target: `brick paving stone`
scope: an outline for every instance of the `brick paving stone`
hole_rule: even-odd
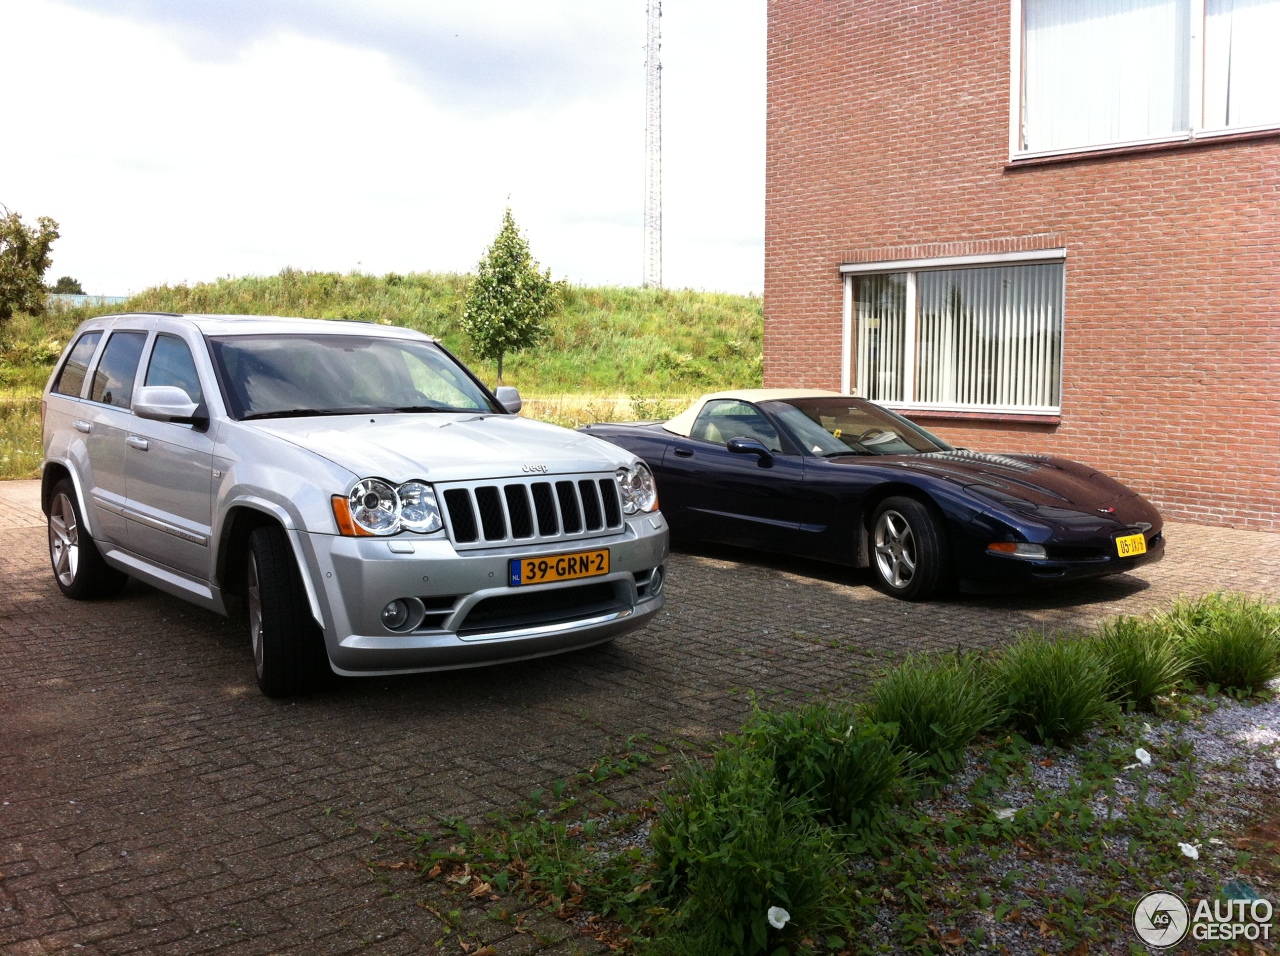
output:
[[[739,725],[753,693],[764,699],[855,694],[888,659],[909,651],[995,647],[1025,629],[1088,628],[1113,615],[1161,609],[1178,596],[1232,589],[1280,600],[1280,534],[1169,524],[1167,560],[1135,573],[1059,590],[915,605],[896,602],[870,588],[868,572],[713,548],[675,553],[671,561],[667,609],[644,631],[584,652],[480,670],[346,681],[316,697],[284,702],[263,699],[255,686],[247,640],[237,626],[135,582],[110,602],[78,603],[62,598],[51,578],[36,482],[0,484],[0,954],[89,953],[393,954],[425,951],[444,936],[444,927],[426,905],[445,913],[457,906],[411,874],[369,865],[397,849],[373,842],[384,824],[410,826],[456,815],[474,821],[586,766],[629,735],[705,740]],[[477,933],[504,954],[602,952],[604,948],[542,915],[535,935],[516,933],[469,908]],[[638,795],[663,778],[657,772],[636,774],[620,791]]]

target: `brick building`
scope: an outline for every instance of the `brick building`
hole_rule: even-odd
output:
[[[849,388],[901,411],[956,445],[1049,453],[1093,463],[1146,494],[1171,517],[1280,532],[1280,0],[867,0],[769,0],[765,327],[765,385]]]

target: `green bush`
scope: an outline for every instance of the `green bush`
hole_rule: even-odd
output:
[[[1104,624],[1094,643],[1095,651],[1107,667],[1111,677],[1110,698],[1121,705],[1142,709],[1150,709],[1155,698],[1172,690],[1186,671],[1186,664],[1167,628],[1154,621],[1128,616],[1122,616]]]
[[[1216,685],[1225,690],[1247,696],[1262,690],[1268,682],[1280,676],[1280,608],[1239,595],[1213,594],[1191,601],[1180,601],[1160,620],[1179,641],[1189,677],[1201,683]]]
[[[1040,634],[1029,634],[1007,649],[996,664],[996,678],[1006,709],[1006,722],[1015,730],[1034,742],[1065,744],[1072,742],[1099,721],[1109,710],[1110,677],[1108,669],[1091,642],[1077,637],[1053,638]]]
[[[865,831],[876,823],[904,774],[904,757],[895,743],[895,733],[892,727],[873,723],[847,706],[809,705],[798,710],[774,712],[756,710],[741,732],[744,744],[759,750],[773,761],[779,783],[785,792],[808,799],[818,819],[830,826],[844,828],[853,833]]]
[[[897,725],[897,744],[910,751],[920,765],[935,773],[949,773],[959,762],[965,746],[1002,717],[1002,707],[987,664],[977,655],[956,655],[937,659],[922,655],[910,657],[881,677],[871,689],[866,715],[876,723]]]
[[[650,836],[661,894],[675,909],[672,937],[698,946],[675,951],[746,954],[771,953],[806,936],[842,923],[845,913],[835,877],[843,859],[834,844],[836,835],[815,820],[808,801],[780,789],[772,759],[760,751],[737,746],[720,751],[710,766],[686,763],[678,773],[673,788],[660,797],[659,815]],[[780,931],[769,924],[768,910],[775,906],[785,909],[792,918]]]

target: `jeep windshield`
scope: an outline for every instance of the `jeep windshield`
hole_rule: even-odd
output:
[[[461,412],[502,413],[478,382],[445,351],[433,343],[417,340],[354,335],[281,333],[220,336],[210,337],[211,352],[230,415],[239,420],[358,414]]]

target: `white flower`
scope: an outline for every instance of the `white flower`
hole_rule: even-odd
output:
[[[1009,820],[1013,818],[1017,811],[1015,808],[1004,808],[996,811],[995,816],[1001,820]]]
[[[1144,723],[1142,727],[1142,732],[1144,736],[1149,735],[1153,732],[1153,726],[1149,723]]]
[[[788,911],[778,906],[771,906],[767,913],[768,922],[776,929],[782,929],[790,919],[790,915]]]
[[[1178,845],[1185,856],[1193,860],[1199,860],[1199,853],[1197,847],[1194,845],[1180,842]]]
[[[1138,748],[1135,752],[1135,756],[1140,763],[1145,766],[1151,765],[1152,761],[1152,757],[1150,753],[1143,748]]]

